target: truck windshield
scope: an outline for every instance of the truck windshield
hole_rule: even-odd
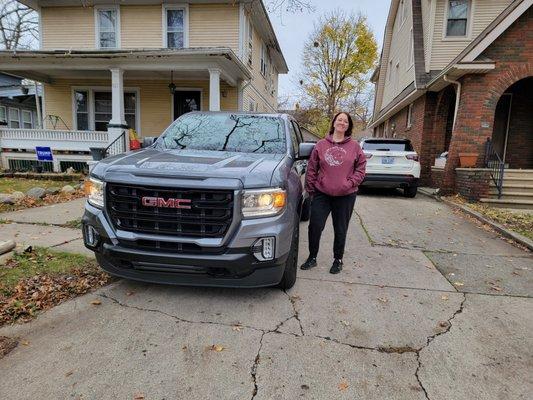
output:
[[[189,113],[182,116],[171,124],[156,143],[156,148],[165,149],[191,149],[221,151],[251,153],[286,153],[286,139],[282,120],[278,117],[257,115],[221,113],[215,114]]]

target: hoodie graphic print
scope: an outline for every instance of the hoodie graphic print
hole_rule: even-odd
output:
[[[320,140],[316,145],[312,153],[308,164],[305,185],[306,191],[312,196],[317,190],[331,196],[344,196],[357,192],[358,188],[365,176],[366,162],[366,158],[358,143],[349,137],[345,138],[342,142],[334,142],[332,135],[328,135],[325,139]]]

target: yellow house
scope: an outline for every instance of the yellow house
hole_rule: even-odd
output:
[[[255,0],[179,1],[165,0],[19,0],[39,13],[40,31],[39,51],[0,51],[0,70],[40,82],[43,86],[42,129],[49,130],[108,132],[108,143],[126,128],[133,128],[142,136],[157,136],[175,119],[185,112],[196,110],[222,110],[276,112],[278,75],[289,71],[263,3]]]

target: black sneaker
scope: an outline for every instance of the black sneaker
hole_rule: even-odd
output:
[[[336,274],[340,273],[343,268],[343,264],[342,260],[338,259],[334,259],[334,261],[331,268],[329,272],[332,274]]]
[[[311,257],[307,257],[309,258],[302,264],[300,268],[303,270],[308,270],[318,265],[317,264],[316,258]]]

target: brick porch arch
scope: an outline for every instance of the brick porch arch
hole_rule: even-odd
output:
[[[462,80],[462,91],[456,123],[452,135],[449,152],[448,160],[446,165],[442,189],[444,193],[450,193],[455,191],[455,170],[459,165],[459,153],[478,153],[476,167],[483,167],[484,147],[486,139],[492,137],[496,105],[504,92],[515,83],[525,78],[533,76],[532,64],[528,62],[519,64],[515,63],[503,62],[497,64],[497,69],[484,75],[467,75]]]

